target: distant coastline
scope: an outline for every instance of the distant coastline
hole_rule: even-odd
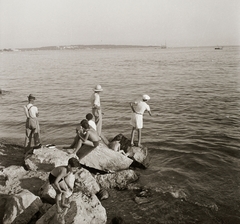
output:
[[[89,49],[106,49],[133,48],[149,48],[160,49],[177,48],[216,48],[213,46],[199,46],[191,47],[193,46],[185,47],[168,47],[165,45],[156,46],[154,45],[109,45],[105,44],[107,45],[72,45],[52,46],[37,47],[31,48],[17,48],[11,49],[13,48],[8,48],[0,49],[0,52],[8,52],[27,51],[31,51],[50,50],[70,50]],[[224,47],[240,47],[240,46],[236,45],[231,45],[227,46],[221,46]]]
[[[47,50],[69,50],[88,49],[101,49],[120,48],[157,48],[161,49],[161,46],[155,46],[149,45],[151,46],[132,45],[64,45],[62,46],[47,46],[43,47],[27,48],[18,48],[12,49],[10,48],[0,49],[1,53],[2,52],[23,51],[30,51]]]

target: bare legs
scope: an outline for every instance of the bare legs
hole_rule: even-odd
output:
[[[99,110],[95,108],[94,109],[93,107],[92,112],[95,118],[95,121],[98,135],[101,136],[102,126],[102,114],[101,109]]]
[[[138,146],[141,147],[142,146],[141,143],[141,129],[137,129],[135,127],[132,128],[131,137],[131,146],[135,145],[134,144],[134,139],[135,131],[137,130],[138,132]]]
[[[59,191],[55,185],[53,183],[52,185],[56,192],[56,196],[55,199],[57,208],[57,212],[60,213],[62,212],[61,206],[65,208],[70,208],[70,206],[69,205],[65,203],[66,198],[67,188],[62,186],[65,186],[61,184],[61,188],[62,190],[60,193]],[[62,189],[63,188],[65,189]]]

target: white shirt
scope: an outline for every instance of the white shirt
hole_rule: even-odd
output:
[[[95,104],[97,106],[100,107],[100,95],[99,94],[94,92],[92,95],[90,100],[91,102],[92,107],[94,107]]]
[[[30,103],[26,106],[24,106],[24,110],[26,117],[30,118],[29,117],[33,118],[37,117],[38,112],[38,108],[36,106],[32,106],[34,105]]]
[[[95,130],[96,130],[96,125],[94,121],[93,120],[89,120],[88,122],[91,127]]]
[[[136,106],[135,111],[140,114],[144,114],[145,110],[150,111],[150,107],[147,103],[143,101],[138,101],[140,102],[135,102]]]

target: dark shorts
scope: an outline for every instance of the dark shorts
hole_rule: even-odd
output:
[[[55,176],[50,173],[49,176],[49,183],[52,184],[55,182],[56,178]],[[60,182],[64,179],[62,179],[58,182]]]

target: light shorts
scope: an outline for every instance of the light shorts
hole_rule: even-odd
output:
[[[142,129],[143,127],[143,115],[134,113],[132,113],[131,120],[130,119],[130,124],[137,129]]]

